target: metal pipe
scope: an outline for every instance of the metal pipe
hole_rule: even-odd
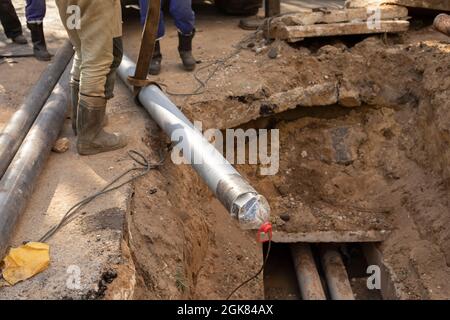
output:
[[[309,244],[295,243],[290,246],[292,256],[300,292],[303,300],[326,300],[326,297],[316,265],[312,253],[311,249]]]
[[[324,271],[327,282],[328,289],[331,297],[334,300],[355,300],[352,290],[346,269],[341,256],[339,252],[335,248],[331,247],[323,247],[320,251],[321,257],[322,267]]]
[[[434,28],[439,31],[447,35],[450,35],[450,15],[448,15],[443,13],[436,16],[436,17],[433,24]]]
[[[0,179],[5,172],[23,141],[26,135],[51,93],[71,59],[73,55],[73,48],[68,39],[58,51],[52,62],[42,74],[37,83],[19,108],[13,115],[0,134]]]
[[[4,256],[8,248],[10,236],[19,217],[24,210],[31,195],[34,187],[54,144],[62,128],[64,122],[68,104],[68,97],[70,69],[68,65],[66,70],[39,114],[11,163],[0,181],[0,257]]]
[[[255,190],[205,137],[167,97],[156,84],[142,88],[137,98],[153,119],[174,142],[180,142],[178,147],[183,149],[183,156],[202,178],[233,217],[237,218],[242,228],[249,229],[256,229],[269,219],[269,213],[270,209],[267,200]],[[118,75],[131,90],[127,82],[127,77],[134,74],[135,64],[125,55],[118,71]]]

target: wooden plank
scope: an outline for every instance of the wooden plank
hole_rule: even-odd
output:
[[[270,34],[271,37],[284,40],[313,37],[336,36],[362,34],[391,33],[406,32],[409,27],[409,21],[380,21],[372,23],[366,22],[335,23],[331,24],[322,24],[299,26],[282,26],[271,29]]]
[[[406,6],[406,7],[421,8],[437,10],[450,11],[450,0],[347,0],[346,7],[351,8],[357,8],[366,7],[369,5],[377,5],[390,4]]]
[[[365,21],[373,19],[386,20],[406,19],[408,15],[408,9],[402,6],[391,5],[387,5],[380,8],[379,12],[375,12],[373,9],[367,8],[357,8],[342,10],[336,10],[312,12],[307,13],[303,12],[285,15],[281,17],[272,20],[272,24],[282,23],[287,26],[304,25],[309,25],[321,23],[336,23],[358,21]]]

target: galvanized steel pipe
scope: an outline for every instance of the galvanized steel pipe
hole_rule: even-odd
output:
[[[137,98],[154,120],[171,139],[175,136],[182,139],[174,141],[183,144],[183,155],[205,182],[233,217],[237,218],[242,228],[249,229],[256,229],[269,219],[269,206],[267,200],[254,189],[222,155],[208,141],[202,134],[155,84],[142,88]],[[124,82],[132,90],[127,81],[128,76],[134,75],[135,65],[128,57],[124,56],[123,60],[118,70],[118,75]]]
[[[15,225],[20,215],[24,210],[31,195],[38,177],[41,172],[62,127],[64,122],[68,104],[68,98],[70,69],[67,65],[66,70],[39,114],[5,173],[0,181],[0,257],[4,256],[7,250],[9,244],[9,240]]]
[[[15,155],[35,120],[67,66],[73,55],[73,47],[69,41],[65,41],[62,47],[59,49],[52,62],[42,74],[37,83],[28,95],[23,103],[13,115],[0,134],[0,178],[2,177]]]

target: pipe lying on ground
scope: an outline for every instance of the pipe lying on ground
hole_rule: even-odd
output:
[[[5,127],[0,135],[0,178],[2,177],[15,155],[26,135],[51,93],[71,59],[73,55],[73,48],[69,41],[65,41],[62,47],[59,49],[52,62],[42,74],[37,83],[23,103],[13,115]]]
[[[66,70],[39,114],[11,163],[0,181],[0,257],[5,256],[9,243],[9,239],[14,229],[14,227],[20,215],[24,210],[31,195],[34,187],[47,159],[63,125],[68,104],[68,98],[70,69],[68,65]]]
[[[439,31],[445,34],[450,36],[450,15],[448,15],[443,13],[436,16],[436,17],[433,24],[434,28]]]
[[[269,213],[270,209],[267,200],[254,189],[222,155],[205,138],[202,134],[164,94],[156,84],[142,88],[137,98],[153,119],[172,140],[176,136],[175,142],[181,141],[183,149],[183,156],[202,178],[233,217],[237,218],[242,228],[249,229],[256,229],[269,219]],[[135,65],[128,57],[124,56],[123,60],[118,70],[118,74],[127,86],[132,90],[127,81],[128,76],[134,75]]]
[[[324,246],[320,251],[322,265],[325,275],[329,292],[332,299],[335,300],[355,300],[352,290],[346,269],[341,256],[337,249],[332,247]]]
[[[311,249],[309,244],[294,243],[290,245],[291,253],[293,260],[298,283],[301,295],[303,300],[326,300],[326,297],[314,259]]]

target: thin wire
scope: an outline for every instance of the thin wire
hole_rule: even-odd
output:
[[[99,191],[72,206],[64,215],[60,222],[50,229],[45,235],[40,238],[39,242],[45,242],[53,236],[64,226],[69,223],[71,218],[74,218],[79,211],[88,204],[100,196],[110,192],[116,190],[129,183],[147,174],[151,170],[162,166],[165,160],[165,154],[164,156],[160,150],[160,161],[152,165],[140,152],[133,150],[128,151],[128,156],[136,163],[141,166],[129,169],[114,179]],[[143,171],[140,173],[133,176],[124,182],[117,185],[118,186],[113,186],[125,176],[135,171]]]
[[[187,93],[182,93],[172,92],[168,89],[168,85],[162,83],[158,83],[165,88],[166,93],[172,96],[191,96],[200,95],[206,92],[206,88],[208,83],[214,76],[220,68],[224,65],[230,60],[239,54],[244,48],[243,44],[247,42],[254,37],[262,28],[262,24],[258,29],[238,42],[234,47],[235,49],[232,53],[225,57],[214,61],[207,64],[197,69],[193,76],[197,83],[198,83],[198,87],[191,92]],[[210,68],[214,66],[214,69],[208,73],[206,79],[202,80],[199,75],[201,71]]]
[[[236,56],[244,49],[245,49],[244,44],[248,42],[258,34],[258,32],[262,31],[265,26],[267,26],[268,31],[272,22],[272,19],[291,14],[296,13],[297,12],[286,12],[272,17],[266,18],[264,22],[259,25],[257,29],[242,39],[237,44],[233,46],[235,49],[232,53],[225,57],[214,61],[207,64],[197,69],[193,76],[197,83],[198,83],[198,87],[191,92],[187,93],[183,93],[173,92],[168,89],[168,85],[161,83],[157,83],[162,87],[164,87],[166,93],[172,96],[191,96],[200,95],[206,92],[206,88],[209,81],[214,77],[218,70],[230,60]],[[213,70],[208,74],[205,80],[203,80],[199,77],[200,72],[213,66],[215,66]]]
[[[257,273],[245,281],[243,282],[238,286],[230,293],[226,299],[227,300],[228,300],[240,289],[244,286],[258,277],[265,269],[269,256],[271,250],[271,246],[272,242],[270,239],[268,242],[268,248],[262,266]]]

